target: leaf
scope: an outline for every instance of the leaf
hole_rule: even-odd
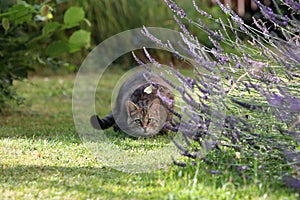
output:
[[[48,5],[43,5],[41,8],[40,12],[41,16],[47,16],[49,9]]]
[[[152,85],[149,86],[144,89],[144,91],[145,93],[150,94],[152,93]]]
[[[69,39],[69,43],[71,47],[71,48],[70,52],[74,52],[79,50],[80,48],[85,47],[89,47],[91,38],[91,33],[84,30],[78,30],[73,33]]]
[[[67,43],[66,43],[62,41],[56,41],[52,43],[47,47],[46,51],[47,52],[45,53],[51,57],[57,57],[63,54],[64,53],[69,51],[70,49]]]
[[[73,26],[78,24],[80,21],[84,19],[84,14],[85,16],[84,10],[80,7],[71,7],[65,12],[64,17],[64,23],[69,26]]]
[[[2,21],[2,26],[5,30],[6,31],[10,28],[10,24],[8,19],[7,18],[3,18]]]
[[[34,11],[32,6],[30,6],[27,4],[16,4],[8,10],[8,13],[12,13],[9,16],[9,20],[14,22],[14,23],[18,25],[19,24],[23,24],[24,22],[28,22],[32,20],[32,15]]]
[[[43,35],[47,35],[56,31],[60,26],[61,25],[57,22],[53,22],[46,24],[43,28],[42,33]]]
[[[53,19],[53,14],[50,12],[53,11],[53,8],[48,5],[43,5],[40,10],[40,14],[41,16],[46,18],[47,19]]]

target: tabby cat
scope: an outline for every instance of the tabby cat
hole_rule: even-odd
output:
[[[165,124],[171,125],[172,115],[171,111],[174,106],[174,96],[166,83],[156,75],[149,72],[137,72],[124,82],[120,89],[114,106],[110,114],[102,118],[100,118],[96,115],[91,116],[91,123],[95,129],[106,129],[113,126],[115,131],[120,130],[120,129],[130,135],[137,137],[143,137],[152,136],[160,132],[164,132],[168,131],[164,127]]]

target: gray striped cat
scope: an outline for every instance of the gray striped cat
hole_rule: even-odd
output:
[[[90,120],[94,128],[103,130],[113,126],[115,131],[120,129],[130,135],[137,137],[145,137],[152,136],[160,132],[164,132],[168,131],[164,128],[164,124],[171,125],[172,115],[171,111],[174,107],[174,96],[169,87],[160,77],[149,72],[142,71],[134,74],[125,81],[122,86],[121,86],[111,113],[103,118],[99,118],[97,115],[93,115]]]

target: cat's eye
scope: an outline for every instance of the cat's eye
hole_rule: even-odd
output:
[[[142,123],[141,122],[141,120],[139,119],[135,119],[134,122],[138,124]]]

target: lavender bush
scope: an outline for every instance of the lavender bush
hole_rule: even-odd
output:
[[[281,0],[278,6],[273,0],[273,9],[264,5],[259,1],[255,1],[264,18],[258,19],[253,17],[253,25],[244,24],[244,20],[228,7],[217,0],[218,5],[227,17],[227,21],[217,18],[201,9],[195,0],[193,4],[199,15],[199,19],[191,19],[173,0],[164,0],[170,9],[175,13],[174,17],[182,31],[182,40],[180,45],[190,58],[184,56],[168,42],[164,44],[145,29],[144,34],[154,41],[173,52],[179,57],[193,66],[194,77],[185,77],[176,70],[172,71],[182,85],[178,86],[167,80],[179,93],[186,106],[181,107],[180,114],[176,113],[177,118],[171,130],[183,132],[185,146],[174,141],[184,157],[173,162],[180,166],[195,166],[199,163],[204,163],[208,171],[213,174],[226,173],[229,168],[246,178],[255,178],[258,172],[282,179],[288,187],[300,189],[300,156],[299,152],[300,102],[299,94],[300,90],[300,42],[299,38],[300,22],[297,17],[300,12],[300,3],[292,0]],[[207,38],[211,43],[213,47],[207,47],[200,44],[196,36],[191,34],[183,23],[188,23],[207,33]],[[218,24],[221,30],[213,30],[203,21]],[[288,8],[289,15],[283,15],[279,9],[280,5]],[[159,66],[157,62],[150,57],[146,51],[149,61]],[[211,150],[204,155],[202,149]],[[208,53],[212,58],[207,57],[203,52]],[[214,124],[215,128],[209,128]]]

